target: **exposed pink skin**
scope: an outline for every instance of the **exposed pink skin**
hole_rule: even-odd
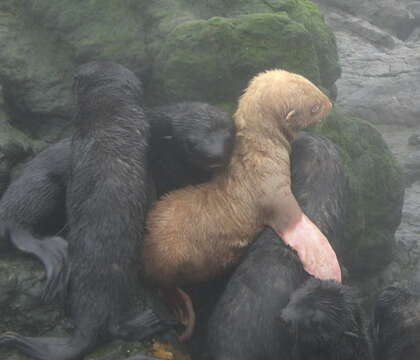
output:
[[[303,213],[299,221],[279,234],[288,245],[295,249],[306,271],[310,274],[322,280],[332,279],[341,282],[341,270],[335,253],[328,240],[315,224]]]

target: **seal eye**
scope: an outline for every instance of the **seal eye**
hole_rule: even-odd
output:
[[[311,109],[311,113],[314,114],[316,114],[320,109],[320,104],[315,104]]]

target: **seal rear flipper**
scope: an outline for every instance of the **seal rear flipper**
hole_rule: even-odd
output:
[[[68,256],[68,244],[63,238],[56,236],[43,239],[39,239],[33,236],[29,231],[21,229],[13,229],[9,231],[10,242],[18,249],[23,252],[34,256],[43,263],[46,274],[46,283],[41,297],[44,302],[51,302],[57,298],[63,298],[67,288],[68,278],[67,260]]]
[[[148,310],[127,321],[121,323],[116,327],[109,329],[112,336],[128,341],[133,341],[135,340],[140,341],[145,339],[151,336],[164,331],[181,326],[178,322],[170,320],[161,320],[152,310]]]
[[[69,338],[56,338],[42,337],[38,338],[30,337],[25,337],[15,333],[9,332],[0,336],[0,347],[3,346],[17,349],[32,359],[41,360],[75,360],[80,359],[88,352],[92,345],[92,343],[89,338],[81,336]]]

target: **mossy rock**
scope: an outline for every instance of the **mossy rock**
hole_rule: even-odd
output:
[[[395,241],[394,236],[396,230],[400,223],[404,194],[404,186],[401,169],[381,135],[370,123],[357,118],[344,116],[334,111],[327,119],[315,128],[316,132],[329,138],[338,145],[348,173],[351,192],[346,217],[346,236],[344,240],[343,257],[345,264],[353,277],[365,277],[376,273],[390,262]]]
[[[252,76],[262,70],[278,67],[301,73],[316,83],[320,83],[320,75],[317,63],[317,55],[310,35],[303,25],[294,21],[285,13],[261,14],[244,15],[233,18],[214,17],[208,20],[199,20],[186,22],[178,26],[168,37],[165,45],[157,60],[157,69],[155,76],[157,83],[162,85],[161,93],[165,92],[165,97],[174,100],[197,100],[204,99],[211,102],[234,101],[245,87]]]
[[[280,67],[303,74],[320,86],[330,89],[340,72],[334,36],[325,23],[317,6],[306,0],[116,0],[74,1],[70,0],[2,0],[0,6],[0,80],[4,87],[4,93],[12,114],[12,122],[31,136],[41,139],[56,140],[66,135],[72,124],[73,106],[71,96],[72,74],[77,66],[88,61],[100,59],[114,60],[128,67],[145,80],[147,100],[151,104],[169,103],[178,100],[199,100],[213,102],[230,102],[237,98],[252,76],[269,68]]]
[[[48,137],[52,139],[60,138],[62,134],[56,130],[71,127],[73,111],[73,103],[71,93],[72,74],[79,64],[95,59],[107,59],[117,61],[136,71],[144,66],[146,54],[142,37],[144,36],[138,14],[134,14],[124,0],[86,1],[63,0],[53,1],[44,0],[16,1],[7,0],[0,8],[0,80],[4,87],[5,98],[13,113],[12,121],[32,136],[39,138]]]
[[[185,0],[171,6],[163,0],[147,7],[152,30],[154,35],[147,44],[153,58],[153,82],[148,95],[156,102],[183,100],[202,100],[212,102],[232,101],[238,97],[250,79],[258,72],[272,68],[281,68],[302,74],[318,85],[329,89],[340,75],[335,39],[332,33],[325,24],[317,6],[307,0],[267,1],[245,0],[228,2],[220,0],[211,2],[197,1],[193,3]],[[165,11],[161,10],[162,3],[166,3]]]

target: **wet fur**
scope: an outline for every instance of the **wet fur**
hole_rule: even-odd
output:
[[[235,127],[232,119],[227,113],[209,104],[197,102],[187,102],[158,107],[147,112],[152,124],[152,140],[151,169],[159,197],[168,192],[189,185],[197,184],[209,181],[212,175],[227,164],[231,156],[235,137]]]
[[[256,234],[263,228],[271,214],[271,209],[265,208],[264,201],[276,193],[282,198],[284,192],[291,194],[289,161],[290,141],[298,129],[322,118],[331,109],[331,104],[324,94],[307,80],[300,76],[279,70],[273,70],[259,75],[253,79],[241,99],[234,118],[237,131],[235,146],[231,160],[226,170],[207,183],[178,190],[169,194],[155,204],[148,216],[147,231],[142,256],[146,277],[150,280],[163,286],[182,285],[188,283],[202,281],[221,274],[236,263]],[[310,112],[315,103],[320,106],[320,112],[315,116]],[[297,114],[289,120],[288,115],[293,109]],[[195,226],[190,226],[193,218]]]
[[[283,311],[281,316],[286,325],[288,331],[294,338],[293,358],[301,360],[350,360],[354,359],[361,360],[373,360],[373,348],[369,337],[367,323],[361,308],[360,299],[353,289],[333,281],[322,281],[318,279],[310,278],[302,286],[292,293],[290,301]]]
[[[61,231],[65,223],[65,193],[70,170],[70,158],[71,154],[70,139],[64,139],[42,151],[25,165],[19,177],[10,184],[0,201],[0,238],[4,237],[7,228],[20,228],[28,231],[37,236],[53,235]]]
[[[392,286],[383,290],[378,299],[375,306],[373,324],[372,324],[375,341],[376,358],[382,360],[416,360],[420,359],[420,294],[404,287]]]
[[[76,323],[82,325],[81,330],[86,331],[90,326],[93,333],[108,332],[118,325],[124,313],[129,307],[130,291],[135,285],[138,264],[132,253],[139,251],[143,235],[143,229],[146,213],[151,199],[148,198],[148,165],[147,160],[149,136],[149,125],[141,105],[143,96],[141,83],[132,73],[119,66],[116,70],[112,64],[108,67],[106,63],[92,69],[88,65],[79,70],[78,91],[79,113],[76,120],[76,132],[72,139],[71,170],[70,180],[67,190],[67,203],[70,279],[69,288],[71,311]]]
[[[341,244],[344,234],[344,222],[346,218],[345,209],[348,203],[348,198],[350,191],[346,170],[336,145],[326,138],[322,136],[301,132],[292,143],[291,160],[292,191],[304,212],[321,230],[327,238],[340,259],[345,256],[342,252],[343,244]]]
[[[75,133],[71,141],[70,172],[66,195],[66,208],[69,230],[68,237],[68,261],[65,273],[68,278],[68,303],[75,326],[74,334],[68,338],[32,338],[10,333],[0,335],[0,345],[17,347],[31,357],[41,360],[68,360],[79,359],[93,348],[98,341],[111,337],[142,339],[166,328],[153,313],[145,313],[129,319],[131,296],[138,285],[139,264],[135,255],[139,250],[143,235],[145,215],[151,201],[147,159],[148,155],[149,126],[142,107],[142,85],[132,72],[120,65],[108,62],[94,62],[82,65],[76,76],[75,85],[78,107]],[[24,236],[17,237],[24,240]]]
[[[209,323],[208,336],[208,349],[213,360],[239,359],[292,360],[302,360],[323,359],[340,360],[344,359],[373,360],[372,351],[369,337],[357,297],[350,289],[334,282],[316,280],[310,277],[304,270],[294,251],[283,243],[273,230],[266,228],[256,240],[232,275],[214,310]],[[343,164],[336,148],[328,139],[310,134],[300,133],[293,144],[292,157],[292,189],[303,210],[328,238],[334,239],[333,246],[339,246],[340,238],[335,235],[342,233],[344,210],[348,193],[348,185]],[[282,310],[288,305],[295,318],[310,319],[310,315],[322,314],[318,323],[309,323],[306,329],[297,331],[300,322],[296,321],[294,330],[282,317]],[[304,353],[306,348],[313,350],[311,355]],[[340,336],[345,332],[352,333],[348,336]],[[313,338],[314,333],[319,336]],[[359,353],[359,357],[352,356]]]
[[[151,150],[149,156],[149,164],[158,197],[165,193],[187,185],[208,181],[215,171],[207,165],[205,153],[195,153],[194,161],[190,158],[194,153],[194,149],[203,139],[207,139],[222,146],[221,150],[223,154],[222,164],[230,158],[235,132],[233,121],[226,113],[215,107],[205,103],[192,102],[164,106],[148,109],[146,113],[151,125]],[[25,164],[20,175],[9,186],[0,200],[0,240],[5,238],[9,229],[24,230],[37,237],[57,235],[66,235],[65,196],[70,174],[71,146],[71,139],[64,139],[59,142],[49,146]]]

